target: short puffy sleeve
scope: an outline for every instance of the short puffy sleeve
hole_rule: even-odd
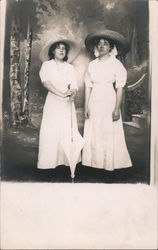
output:
[[[92,88],[93,86],[92,81],[90,75],[89,68],[90,70],[90,66],[89,64],[88,69],[85,75],[85,86],[88,87]]]
[[[115,82],[116,80],[116,88],[123,87],[125,86],[127,79],[127,71],[123,65],[119,60],[117,60],[116,67],[115,75],[116,79]]]
[[[74,69],[73,65],[71,65],[70,70],[71,70],[70,74],[71,80],[70,78],[71,85],[71,89],[75,89],[78,90],[77,82],[77,78],[75,68]]]
[[[50,67],[48,62],[43,62],[43,63],[40,70],[39,74],[42,82],[44,82],[50,80],[50,71],[51,73]]]

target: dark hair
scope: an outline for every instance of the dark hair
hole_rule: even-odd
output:
[[[48,51],[48,54],[49,60],[54,59],[55,59],[55,57],[54,52],[57,47],[61,44],[63,44],[65,46],[66,52],[65,57],[62,59],[65,61],[69,60],[68,59],[68,55],[69,49],[70,49],[68,44],[64,42],[60,41],[62,42],[58,41],[60,42],[57,42],[51,45]]]
[[[109,42],[110,48],[110,52],[114,47],[116,45],[114,41],[103,37],[100,37],[96,39],[95,42],[96,46],[97,46],[100,40],[100,39],[107,40]]]

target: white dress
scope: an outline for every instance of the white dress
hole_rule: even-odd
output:
[[[68,160],[64,150],[63,139],[66,140],[70,138],[71,134],[71,117],[73,122],[73,135],[80,133],[78,131],[76,115],[74,103],[70,103],[69,97],[65,98],[60,97],[49,91],[48,92],[46,99],[43,110],[43,114],[40,131],[39,143],[38,166],[41,169],[54,168],[59,165],[65,165],[69,166]],[[76,75],[75,72],[74,67],[66,62],[62,64],[57,64],[54,59],[43,63],[40,72],[40,77],[42,82],[50,81],[54,87],[64,93],[68,90],[68,85],[71,84],[71,89],[77,89]]]
[[[82,159],[82,164],[88,166],[98,168],[102,168],[111,171],[115,169],[130,167],[132,166],[131,160],[126,145],[122,121],[122,117],[117,121],[112,122],[112,113],[114,109],[116,100],[116,93],[114,89],[113,84],[115,82],[116,88],[120,87],[124,87],[127,77],[127,71],[119,60],[112,56],[106,61],[102,61],[98,59],[98,58],[89,63],[88,70],[85,77],[85,83],[86,87],[92,88],[89,101],[90,118],[85,120],[84,133],[84,138],[85,142],[83,150]]]

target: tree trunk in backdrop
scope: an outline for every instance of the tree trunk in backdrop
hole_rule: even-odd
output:
[[[131,36],[131,60],[132,66],[135,65],[135,66],[139,64],[139,60],[138,47],[138,39],[137,34],[136,25],[134,25]]]
[[[23,112],[24,118],[26,121],[30,121],[29,112],[29,79],[30,71],[31,55],[32,39],[32,31],[30,29],[30,23],[28,22],[27,38],[26,43],[26,59],[25,63],[24,80],[24,84],[23,101]]]
[[[20,79],[20,33],[19,29],[18,20],[14,18],[13,18],[11,26],[10,46],[10,101],[11,111],[12,121],[12,125],[15,126],[21,123],[22,119],[22,93]]]
[[[127,34],[127,38],[130,44],[129,43],[130,47],[129,53],[127,53],[125,60],[126,64],[128,67],[129,68],[133,68],[131,67],[136,66],[140,64],[140,60],[138,44],[138,33],[136,24],[134,22],[130,22],[129,25]]]

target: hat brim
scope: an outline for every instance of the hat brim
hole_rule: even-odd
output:
[[[80,49],[79,47],[74,41],[66,39],[58,39],[60,40],[51,41],[46,45],[44,47],[41,52],[39,56],[41,61],[45,61],[49,60],[48,52],[50,47],[51,46],[56,43],[61,42],[62,44],[62,42],[68,45],[69,49],[68,56],[68,60],[66,60],[70,63],[76,58],[79,53]]]
[[[117,32],[110,30],[105,30],[101,32],[98,32],[92,33],[87,36],[85,40],[85,45],[88,50],[92,53],[94,53],[94,48],[97,44],[97,41],[102,38],[108,40],[110,43],[110,41],[114,43],[117,49],[118,53],[118,55],[125,55],[129,50],[129,44],[127,40],[126,40],[124,36]]]

